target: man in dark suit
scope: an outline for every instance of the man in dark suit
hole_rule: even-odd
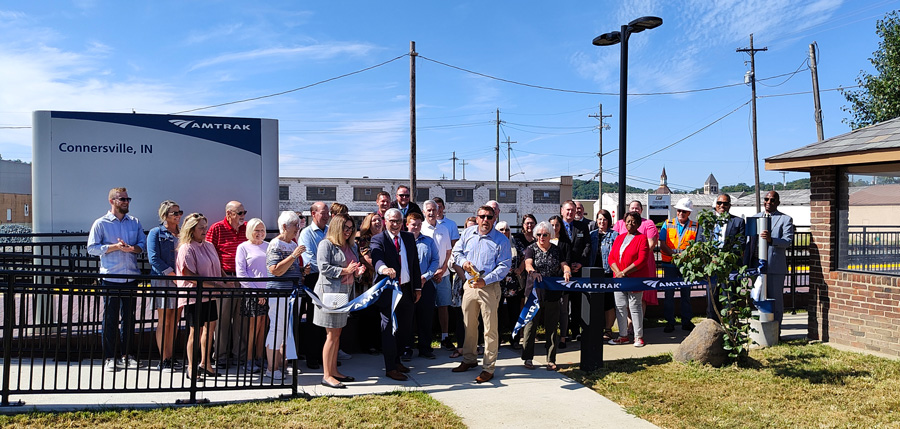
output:
[[[572,268],[572,277],[582,277],[581,268],[589,265],[591,247],[588,223],[584,220],[576,220],[577,212],[577,204],[571,200],[566,200],[561,207],[561,216],[563,220],[559,236],[560,249],[569,249],[565,259]],[[570,325],[573,339],[581,334],[581,302],[583,294],[569,292],[568,302],[571,304]],[[566,330],[561,330],[561,335],[564,339],[567,334]],[[560,348],[565,348],[565,342],[561,340]],[[562,309],[563,314],[567,309]]]
[[[403,225],[403,216],[399,209],[393,208],[386,212],[386,227],[383,232],[372,237],[370,248],[370,253],[377,276],[375,280],[377,282],[386,277],[399,280],[402,297],[396,309],[397,328],[396,334],[392,333],[393,323],[391,316],[391,294],[387,293],[381,295],[378,304],[381,314],[382,345],[386,376],[394,380],[403,381],[409,379],[406,375],[410,370],[401,363],[400,356],[404,347],[412,344],[412,320],[415,302],[421,297],[422,290],[421,275],[414,235],[400,230]]]
[[[391,202],[390,207],[398,209],[401,213],[404,224],[402,225],[401,230],[406,231],[406,216],[411,213],[415,212],[416,213],[423,214],[422,210],[416,203],[412,201],[412,195],[409,187],[405,185],[398,185],[395,201]]]
[[[723,228],[717,224],[713,232],[714,237],[706,237],[703,230],[701,231],[697,241],[715,241],[723,245],[724,243],[733,244],[735,240],[740,240],[741,245],[739,248],[743,251],[743,244],[746,240],[745,236],[745,222],[742,218],[729,214],[731,203],[731,197],[727,194],[718,194],[714,209],[719,216],[723,214],[728,214],[728,221]],[[721,286],[717,284],[716,278],[707,285],[707,318],[717,320],[717,309],[721,308],[718,301],[719,296],[721,293]]]

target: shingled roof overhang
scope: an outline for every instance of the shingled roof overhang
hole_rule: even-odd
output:
[[[809,171],[813,168],[827,166],[840,166],[874,164],[889,162],[900,162],[900,117],[863,128],[797,149],[773,156],[765,159],[765,170],[790,171]]]

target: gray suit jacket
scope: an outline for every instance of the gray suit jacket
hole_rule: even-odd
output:
[[[794,225],[791,217],[777,210],[771,214],[770,233],[772,241],[768,247],[768,274],[787,274],[786,250],[792,244],[794,233]],[[752,217],[762,217],[766,214],[762,212]]]
[[[352,286],[342,286],[340,276],[342,269],[346,267],[349,263],[340,247],[336,246],[326,238],[319,243],[317,250],[317,264],[319,268],[319,276],[316,285],[316,290],[321,285],[324,293],[346,293],[348,288]],[[356,243],[351,244],[354,253],[358,255]]]

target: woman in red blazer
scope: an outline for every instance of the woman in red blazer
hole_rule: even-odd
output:
[[[609,263],[615,278],[632,277],[651,277],[646,260],[652,256],[645,236],[637,231],[642,221],[639,212],[628,212],[624,218],[624,223],[627,230],[627,234],[620,234],[615,240],[609,255]],[[613,345],[626,344],[630,342],[627,327],[627,316],[626,312],[630,310],[635,336],[634,347],[644,347],[643,328],[642,291],[630,292],[614,292],[617,310],[617,318],[619,329],[619,337],[608,342]]]

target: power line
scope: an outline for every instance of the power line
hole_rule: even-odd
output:
[[[620,93],[600,92],[565,89],[521,82],[494,76],[435,60],[419,54],[418,58],[461,71],[490,79],[512,84],[538,89],[569,93],[595,95],[618,96]],[[744,85],[743,82],[735,83],[705,88],[685,90],[661,92],[637,93],[629,93],[626,95],[633,96],[675,95],[708,91]],[[793,72],[771,77],[764,79],[771,79],[791,74],[794,74],[798,72]]]
[[[355,71],[337,76],[300,87],[276,93],[240,100],[229,102],[203,107],[176,112],[171,114],[182,114],[202,110],[258,100],[282,95],[298,91],[339,79],[357,74],[383,66],[397,60],[405,57],[410,54],[405,53],[396,57],[378,64]]]
[[[703,131],[708,128],[739,110],[743,107],[750,103],[750,101],[747,101],[728,113],[718,118],[712,122],[682,138],[660,149],[649,154],[628,162],[628,164],[632,164],[639,161],[647,158],[672,147]]]
[[[813,91],[805,91],[803,92],[798,92],[781,94],[763,95],[758,95],[757,98],[763,98],[778,97],[798,95],[809,94]],[[852,86],[840,87],[825,89],[820,90],[820,92],[833,91],[839,91],[854,88],[858,88],[862,85],[854,85]]]

